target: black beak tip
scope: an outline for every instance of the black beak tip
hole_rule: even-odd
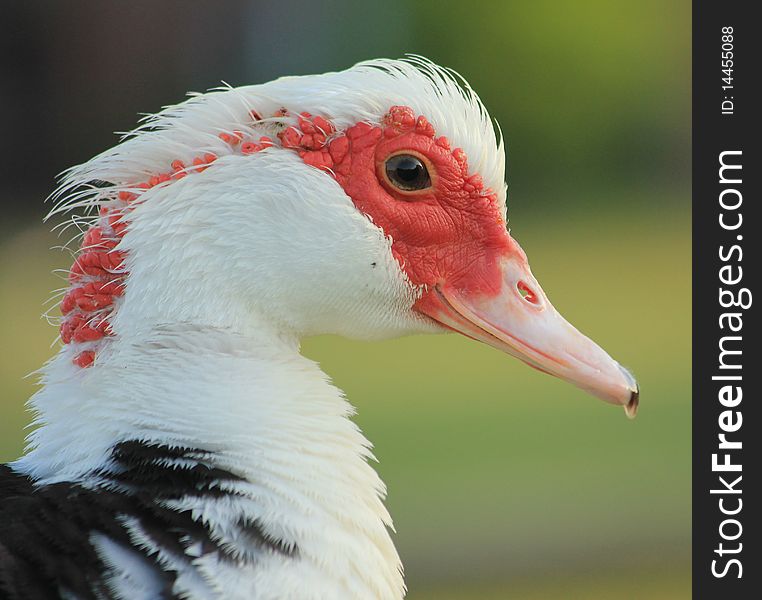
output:
[[[625,411],[627,415],[630,419],[634,419],[637,413],[638,408],[639,404],[639,388],[636,383],[634,390],[631,393],[630,399],[625,407]]]

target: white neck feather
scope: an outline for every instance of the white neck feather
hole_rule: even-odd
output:
[[[243,516],[257,520],[268,533],[299,548],[295,558],[272,555],[256,562],[256,586],[239,575],[226,581],[232,575],[216,566],[214,571],[227,597],[261,598],[255,590],[267,590],[267,597],[334,598],[401,598],[404,590],[399,559],[388,533],[392,521],[382,503],[384,485],[367,462],[371,446],[351,420],[352,407],[315,364],[279,340],[246,338],[222,330],[181,327],[159,329],[141,343],[114,341],[108,353],[91,370],[72,367],[65,353],[56,358],[46,371],[46,388],[33,400],[45,423],[30,438],[36,448],[18,462],[16,466],[45,482],[81,479],[84,474],[105,464],[115,441],[137,439],[213,451],[215,464],[247,479],[241,486],[242,498],[193,506],[201,520],[209,521],[222,532]]]

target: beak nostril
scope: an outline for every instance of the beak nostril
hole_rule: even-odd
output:
[[[537,305],[539,304],[539,300],[537,296],[533,291],[526,283],[522,281],[518,281],[517,285],[517,289],[521,297],[526,301],[532,304]]]

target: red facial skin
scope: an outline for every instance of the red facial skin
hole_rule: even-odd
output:
[[[623,405],[629,417],[635,414],[639,397],[636,380],[604,351],[565,321],[554,309],[531,274],[524,251],[510,238],[495,192],[484,188],[480,175],[470,173],[464,152],[458,148],[452,151],[446,138],[435,138],[434,127],[422,116],[417,117],[409,107],[392,107],[380,125],[359,122],[337,137],[331,124],[324,119],[303,113],[296,124],[280,134],[283,147],[294,149],[306,163],[331,173],[356,205],[392,239],[392,253],[412,283],[424,289],[413,308],[444,326],[512,354],[539,370],[560,377],[611,403]],[[415,155],[427,165],[432,186],[418,191],[399,190],[386,176],[385,162],[399,153]]]
[[[334,125],[325,118],[304,113],[297,116],[296,124],[283,130],[278,137],[282,147],[296,151],[305,163],[325,170],[334,176],[358,208],[392,239],[392,253],[413,285],[425,288],[414,308],[429,315],[439,302],[433,292],[434,287],[446,285],[465,295],[476,291],[485,297],[500,293],[501,282],[497,258],[511,252],[523,253],[508,234],[495,192],[484,188],[480,175],[469,173],[465,152],[459,149],[452,150],[446,137],[435,137],[434,127],[422,116],[417,116],[408,106],[391,107],[381,126],[360,122],[336,136]],[[116,298],[124,293],[123,253],[114,250],[125,229],[131,205],[139,197],[137,192],[119,191],[117,204],[101,208],[101,221],[89,230],[83,241],[82,251],[71,270],[70,278],[72,286],[61,305],[64,318],[61,328],[62,342],[92,342],[112,334],[107,322]],[[427,165],[432,184],[430,188],[413,192],[398,190],[385,176],[385,161],[395,154],[414,154]],[[218,158],[214,153],[197,156],[188,166],[178,160],[172,162],[168,171],[158,173],[148,180],[134,185],[134,190],[146,190],[206,169]],[[264,150],[277,143],[266,136],[248,140],[239,130],[218,135],[233,151],[246,155]],[[97,355],[92,349],[77,354],[74,362],[82,367],[91,365]],[[282,109],[277,115],[288,116],[288,110]],[[253,122],[262,118],[252,111]]]
[[[480,175],[469,173],[465,153],[459,149],[451,150],[446,137],[435,138],[433,128],[423,116],[417,119],[408,107],[393,107],[381,127],[362,123],[347,129],[348,150],[331,168],[339,182],[358,208],[391,238],[393,255],[414,285],[424,286],[424,293],[414,308],[426,314],[427,304],[438,302],[432,292],[435,285],[446,285],[466,294],[475,292],[490,296],[500,293],[502,283],[497,258],[513,252],[524,253],[510,237],[495,192],[484,188]],[[392,156],[406,153],[420,157],[427,166],[431,179],[431,187],[425,190],[409,191],[398,190],[385,176],[385,161]]]

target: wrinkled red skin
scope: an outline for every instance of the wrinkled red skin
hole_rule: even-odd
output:
[[[393,107],[382,126],[360,123],[346,130],[347,153],[330,168],[354,204],[391,238],[393,255],[414,285],[425,286],[425,291],[414,307],[421,312],[431,313],[439,301],[431,289],[436,285],[453,288],[465,295],[475,293],[491,297],[500,294],[502,283],[498,260],[501,256],[522,251],[510,237],[495,192],[484,188],[479,174],[470,174],[464,152],[459,149],[452,151],[445,137],[435,138],[433,127],[422,117],[416,118],[408,107]],[[410,153],[425,159],[433,183],[431,189],[412,192],[399,191],[385,178],[384,163],[389,157],[401,153]],[[342,139],[338,138],[329,144],[329,148]]]
[[[287,128],[278,135],[281,147],[294,150],[308,164],[332,174],[358,208],[392,239],[392,253],[413,284],[425,288],[414,308],[425,314],[434,314],[442,305],[432,289],[436,286],[453,288],[463,295],[495,296],[500,293],[502,284],[498,263],[500,257],[514,252],[523,257],[522,249],[509,237],[495,192],[485,189],[479,174],[470,174],[465,154],[460,148],[452,150],[446,137],[435,137],[435,130],[424,116],[416,116],[409,107],[395,106],[390,109],[381,126],[360,122],[338,135],[332,123],[326,118],[305,113],[298,115],[296,125]],[[124,293],[123,253],[114,249],[125,232],[127,214],[139,194],[121,190],[117,198],[126,206],[101,208],[102,221],[90,228],[84,238],[82,250],[70,272],[71,288],[64,298],[61,307],[64,318],[61,327],[62,342],[92,342],[112,334],[107,319],[116,298]],[[432,182],[430,189],[413,192],[398,191],[385,177],[384,163],[389,157],[401,153],[415,154],[427,163]],[[214,153],[197,156],[188,167],[179,159],[172,162],[169,169],[135,185],[135,189],[146,190],[206,169],[218,158]],[[219,133],[219,137],[234,150],[246,155],[256,153],[273,146],[276,142],[265,136],[249,140],[239,131]],[[95,350],[84,350],[73,361],[82,368],[92,365],[96,356]],[[281,108],[275,116],[287,116],[289,111]],[[253,122],[262,119],[256,111],[251,112]]]

